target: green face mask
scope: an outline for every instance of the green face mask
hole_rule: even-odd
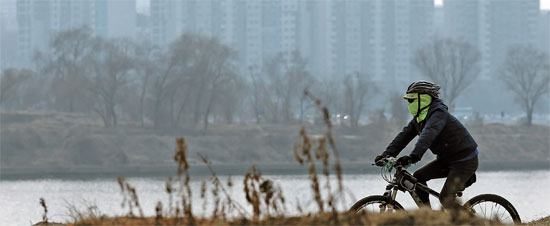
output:
[[[419,98],[417,93],[410,93],[405,96],[405,99],[410,100],[415,100],[412,102],[407,104],[410,112],[413,116],[413,117],[417,117],[417,122],[420,122],[424,120],[427,115],[429,107],[430,103],[431,105],[432,98],[430,95],[426,94],[420,94]],[[420,113],[418,112],[420,109]]]

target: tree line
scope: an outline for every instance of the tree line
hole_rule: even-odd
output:
[[[35,66],[31,69],[25,68],[11,68],[3,70],[0,83],[0,105],[4,110],[37,109],[95,114],[101,118],[105,127],[116,127],[122,119],[137,122],[143,127],[166,128],[200,127],[207,129],[212,121],[231,123],[235,120],[252,121],[259,123],[297,123],[316,119],[313,103],[304,98],[303,91],[308,90],[317,95],[332,111],[346,117],[346,124],[358,127],[360,118],[364,116],[369,100],[378,95],[380,88],[375,85],[368,74],[357,72],[344,75],[339,78],[318,78],[309,72],[307,60],[299,52],[281,53],[264,59],[262,65],[251,65],[246,72],[241,72],[236,68],[238,52],[215,38],[192,34],[183,34],[163,49],[146,42],[139,43],[130,39],[106,39],[96,36],[87,26],[62,31],[55,35],[49,46],[49,51],[36,53],[34,57]],[[475,47],[463,40],[437,38],[415,52],[412,63],[427,79],[442,85],[443,97],[452,109],[457,98],[479,76],[481,55]],[[529,46],[516,45],[510,48],[499,73],[502,80],[517,97],[527,114],[528,125],[531,123],[534,106],[549,91],[550,71],[548,54]],[[407,113],[399,92],[389,95],[392,118],[400,125],[407,119]]]
[[[101,118],[105,127],[116,127],[122,119],[138,122],[143,127],[150,126],[156,128],[180,128],[186,126],[207,128],[213,120],[231,123],[235,120],[245,120],[251,118],[258,123],[294,123],[305,120],[312,112],[312,104],[303,98],[304,89],[316,89],[324,96],[330,96],[332,106],[351,117],[353,125],[357,125],[369,92],[374,89],[374,85],[358,74],[348,75],[341,85],[355,90],[334,89],[338,83],[324,81],[326,89],[322,90],[315,85],[320,82],[307,71],[307,60],[296,51],[291,53],[280,53],[265,60],[263,64],[251,66],[246,74],[241,74],[235,66],[238,55],[236,51],[214,38],[193,34],[183,34],[166,48],[160,48],[147,43],[138,43],[129,39],[105,39],[94,35],[88,27],[81,27],[61,31],[52,39],[47,52],[37,52],[34,57],[35,70],[9,68],[2,72],[2,89],[0,100],[3,108],[8,110],[41,109],[68,112],[93,113]]]

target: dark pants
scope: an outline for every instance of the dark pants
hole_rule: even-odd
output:
[[[459,207],[458,203],[456,203],[455,195],[458,191],[462,190],[466,181],[474,174],[478,167],[478,157],[476,156],[472,159],[460,162],[446,163],[437,159],[430,162],[415,171],[413,175],[419,182],[425,185],[428,180],[439,178],[447,178],[441,191],[439,199],[443,207],[447,209],[453,209]],[[416,192],[424,204],[429,205],[429,193],[422,191],[417,188]]]

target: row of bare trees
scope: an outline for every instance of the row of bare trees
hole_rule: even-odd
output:
[[[279,54],[265,61],[263,67],[257,66],[249,66],[250,85],[252,94],[250,103],[257,123],[263,120],[270,122],[286,122],[310,120],[320,120],[320,115],[311,115],[313,104],[302,93],[307,90],[317,94],[332,111],[349,117],[349,125],[355,127],[359,125],[359,119],[367,108],[366,105],[375,93],[377,86],[369,80],[368,75],[357,72],[345,75],[343,80],[316,78],[307,71],[307,61],[297,51],[289,54]]]
[[[477,49],[467,42],[462,40],[448,39],[437,39],[433,42],[429,43],[423,48],[418,50],[413,60],[414,65],[427,77],[432,81],[441,86],[442,96],[450,107],[454,109],[456,100],[465,89],[473,83],[478,76],[480,71],[480,64],[481,54]]]
[[[194,127],[202,121],[206,129],[211,115],[215,112],[226,115],[226,119],[230,121],[237,110],[237,104],[244,81],[239,77],[233,65],[236,55],[235,51],[214,39],[190,34],[183,35],[171,44],[169,48],[163,49],[125,39],[113,39],[107,40],[93,35],[89,28],[83,27],[63,31],[57,34],[52,41],[48,52],[35,55],[36,71],[12,69],[4,70],[2,77],[2,92],[0,99],[4,108],[9,107],[16,109],[35,108],[69,112],[97,113],[106,127],[116,126],[121,116],[139,122],[143,127],[149,120],[154,127],[177,127],[189,121]]]
[[[476,81],[481,69],[481,54],[476,48],[464,40],[450,39],[437,39],[432,42],[427,44],[424,48],[418,50],[413,60],[413,64],[418,68],[421,73],[434,82],[442,86],[442,96],[451,107],[454,108],[456,100],[466,88]],[[549,94],[550,76],[550,60],[548,52],[540,51],[529,45],[518,45],[520,44],[509,47],[505,61],[499,69],[497,78],[501,80],[514,95],[526,114],[526,123],[528,126],[532,125],[532,121],[534,109],[537,104],[545,95]]]
[[[1,82],[0,103],[3,108],[20,109],[30,108],[72,112],[96,113],[107,127],[116,126],[121,118],[139,123],[143,128],[147,125],[157,128],[181,128],[185,125],[196,128],[200,123],[205,130],[213,119],[231,124],[235,119],[246,120],[250,118],[259,123],[287,123],[302,122],[315,117],[312,103],[304,99],[303,90],[313,91],[335,114],[347,115],[349,125],[357,127],[370,99],[378,94],[378,89],[366,74],[358,72],[345,75],[338,79],[319,78],[310,74],[306,59],[297,52],[277,54],[264,60],[263,64],[250,66],[247,72],[239,72],[235,66],[238,53],[233,49],[212,38],[191,34],[184,34],[164,49],[145,43],[137,43],[128,39],[104,39],[93,35],[90,29],[83,27],[62,31],[55,36],[50,45],[50,52],[35,54],[36,69],[7,69],[2,72]],[[416,52],[412,62],[426,78],[442,85],[442,98],[453,108],[457,99],[464,90],[474,82],[479,74],[481,54],[475,47],[464,41],[452,39],[436,39]],[[550,74],[548,54],[527,46],[515,46],[510,49],[500,72],[502,79],[515,94],[527,113],[527,123],[531,124],[533,111],[537,102],[549,92],[548,86]],[[392,93],[390,99],[392,116],[402,124],[408,117],[400,93]]]
[[[356,126],[374,87],[364,74],[347,75],[343,81],[321,82],[309,73],[306,60],[299,52],[281,53],[266,59],[262,65],[251,66],[248,72],[241,74],[236,67],[237,52],[213,38],[192,34],[184,34],[164,49],[145,43],[137,43],[128,39],[104,39],[93,35],[90,29],[83,27],[66,30],[57,34],[52,41],[48,52],[38,52],[35,57],[36,66],[34,71],[27,69],[11,69],[3,71],[1,99],[3,109],[20,109],[33,108],[69,112],[94,113],[101,118],[105,127],[117,126],[121,119],[156,128],[181,128],[185,126],[195,128],[200,124],[205,130],[213,119],[229,123],[252,116],[256,122],[281,123],[295,123],[311,116],[312,104],[303,97],[304,90],[315,90],[333,100],[334,110],[350,116],[352,125]],[[321,83],[329,85],[323,90],[319,88]]]

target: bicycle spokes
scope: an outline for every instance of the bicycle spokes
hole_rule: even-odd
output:
[[[381,213],[392,212],[396,211],[395,207],[392,205],[388,203],[382,202],[384,203],[366,203],[361,209],[361,211],[371,213]]]
[[[483,201],[485,202],[480,202],[470,207],[470,211],[481,217],[486,219],[498,221],[504,223],[513,223],[514,221],[512,218],[511,214],[502,206],[498,203],[489,201]]]

